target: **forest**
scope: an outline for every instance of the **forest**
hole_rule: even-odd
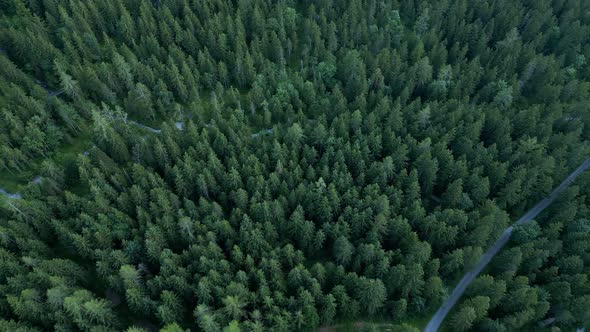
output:
[[[420,331],[451,292],[509,226],[545,197],[590,156],[590,0],[104,0],[0,0],[0,331],[182,332],[187,331]],[[508,243],[475,278],[444,321],[441,331],[570,331],[590,325],[590,173],[582,173],[534,220],[515,227]]]

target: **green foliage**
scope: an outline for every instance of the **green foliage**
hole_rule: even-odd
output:
[[[465,306],[454,315],[451,320],[452,327],[457,331],[467,331],[472,327],[473,323],[477,316],[475,309],[469,306]]]
[[[394,318],[396,331],[413,331],[403,320],[427,313],[442,301],[459,276],[471,268],[514,218],[543,197],[589,154],[590,32],[588,1],[364,1],[315,2],[244,0],[237,1],[131,0],[57,2],[8,0],[0,2],[0,183],[10,185],[0,207],[0,330],[21,331],[201,330],[206,331],[279,331],[312,330],[345,320]],[[450,329],[510,331],[534,327],[537,321],[555,317],[554,325],[569,329],[588,321],[590,244],[588,216],[588,178],[580,178],[581,185],[569,189],[545,216],[515,228],[509,246],[494,258],[486,275],[477,278],[449,318]]]
[[[536,221],[533,220],[524,224],[515,226],[511,238],[515,243],[520,244],[524,244],[531,241],[535,240],[541,233],[541,228]]]

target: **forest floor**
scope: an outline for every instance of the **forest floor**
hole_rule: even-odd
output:
[[[20,172],[5,170],[0,171],[0,193],[14,198],[20,198],[19,192],[23,187],[37,179],[43,160],[51,160],[58,163],[68,158],[72,158],[90,148],[92,137],[91,130],[87,128],[83,128],[81,135],[71,138],[68,142],[63,144],[47,159],[37,159]],[[165,121],[161,119],[159,128],[153,127],[155,122],[152,121],[147,125],[134,120],[128,120],[128,123],[134,125],[140,130],[144,130],[156,134],[161,133],[161,127]],[[264,128],[259,131],[252,134],[251,137],[255,138],[262,135],[268,135],[273,132],[273,128]],[[176,121],[174,124],[177,129],[182,130],[186,124],[186,121]],[[211,104],[207,104],[209,109]],[[204,124],[208,127],[210,125]]]
[[[61,146],[51,153],[48,158],[40,158],[36,159],[28,165],[21,171],[4,169],[0,171],[0,195],[4,195],[10,198],[19,199],[21,190],[27,185],[33,182],[37,183],[43,161],[47,160],[51,160],[58,163],[66,159],[75,158],[76,155],[84,152],[91,147],[92,133],[92,123],[86,123],[78,136],[72,137],[64,142]],[[205,89],[199,92],[199,112],[174,112],[169,116],[165,116],[161,114],[152,119],[140,121],[137,119],[128,118],[128,122],[139,128],[158,134],[163,123],[171,120],[175,121],[175,127],[182,131],[185,124],[192,119],[198,122],[206,121],[209,122],[215,102],[222,102],[217,98],[222,98],[222,96],[215,97],[213,89]],[[32,81],[39,86],[47,93],[47,97],[58,97],[65,93],[63,89],[52,90],[47,83],[38,79]],[[249,91],[237,89],[238,107],[242,109],[247,108],[246,102]],[[253,138],[261,135],[270,134],[273,130],[268,128],[252,134]],[[5,52],[0,47],[0,53]]]
[[[91,130],[84,125],[80,131],[80,135],[75,137],[71,137],[68,141],[64,143],[46,159],[39,159],[35,160],[30,164],[21,172],[13,171],[6,169],[0,170],[0,192],[6,195],[14,197],[20,196],[18,193],[22,187],[32,182],[35,182],[38,177],[39,171],[43,161],[48,159],[57,162],[62,161],[66,158],[81,152],[87,147],[91,139]],[[64,90],[51,90],[45,82],[35,79],[34,83],[41,87],[47,93],[47,97],[57,97],[63,94]],[[0,52],[4,51],[0,47]]]
[[[91,146],[92,136],[92,123],[86,123],[80,131],[80,135],[72,137],[64,142],[47,158],[38,158],[25,167],[22,171],[4,169],[0,171],[0,195],[5,195],[12,198],[20,198],[19,192],[27,185],[39,177],[39,175],[43,161],[50,160],[58,163],[66,159],[75,157],[76,155],[88,150]],[[141,122],[131,119],[127,120],[135,126],[153,133],[159,133],[161,125],[169,119],[159,115],[157,118],[147,121]],[[210,116],[212,108],[212,104],[211,100],[212,90],[206,90],[201,93],[202,97],[199,103],[202,109],[199,115],[208,119]],[[51,90],[45,82],[38,80],[33,81],[44,89],[48,97],[57,97],[63,94],[64,90]],[[182,129],[184,125],[188,120],[193,118],[196,114],[187,114],[183,116],[177,114],[171,117],[176,120],[175,125],[178,129]],[[246,98],[247,92],[239,91],[240,102],[243,104]]]
[[[434,310],[428,310],[428,311],[418,316],[414,316],[407,318],[402,321],[394,321],[385,319],[369,320],[344,321],[338,322],[332,325],[322,326],[318,328],[317,332],[340,332],[363,331],[398,331],[403,326],[410,326],[422,330],[424,329],[428,322],[430,317],[434,314]],[[442,331],[446,331],[443,327]]]
[[[359,321],[349,322],[333,325],[321,327],[316,331],[321,332],[342,332],[365,331],[373,331],[394,332],[399,330],[399,325],[392,323],[381,322]],[[421,327],[416,325],[406,323],[409,325],[420,329]],[[427,317],[424,317],[424,326],[427,321]]]
[[[50,160],[59,163],[66,159],[74,157],[89,147],[91,140],[91,131],[86,128],[82,128],[80,135],[71,138],[54,151],[47,159],[36,159],[20,172],[15,170],[11,171],[5,169],[0,172],[0,190],[3,189],[8,193],[16,194],[25,186],[37,178],[42,166],[43,161]]]

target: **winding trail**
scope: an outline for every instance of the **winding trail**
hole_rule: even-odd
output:
[[[258,137],[262,135],[267,135],[272,133],[273,132],[273,128],[267,128],[269,129],[264,129],[256,133],[251,134],[251,137],[254,138]]]
[[[54,91],[55,90],[50,90],[45,82],[35,79],[34,82],[45,90],[48,95],[48,97],[57,96],[58,96],[64,93],[64,90],[62,89]]]
[[[138,127],[149,131],[154,133],[159,134],[161,131],[161,129],[154,128],[140,123],[136,121],[131,120],[127,120],[127,122],[134,125]]]
[[[508,241],[512,233],[514,226],[523,224],[531,220],[552,203],[557,198],[559,194],[572,184],[575,179],[583,172],[590,167],[590,158],[588,158],[575,170],[557,187],[546,197],[538,203],[526,213],[513,225],[505,229],[503,233],[490,249],[489,248],[480,259],[477,265],[464,275],[451,294],[442,304],[426,326],[423,332],[433,332],[437,331],[446,316],[462,295],[468,286],[472,281],[485,267],[491,260],[504,246]]]
[[[9,198],[14,199],[20,199],[23,197],[18,193],[13,193],[9,192],[3,188],[0,188],[0,195],[4,195]]]

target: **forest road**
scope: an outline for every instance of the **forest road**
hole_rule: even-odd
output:
[[[468,286],[472,281],[484,268],[491,260],[503,247],[508,241],[515,225],[520,225],[529,221],[534,218],[557,198],[559,194],[572,184],[575,179],[583,172],[590,167],[590,158],[588,158],[575,170],[557,187],[546,197],[538,203],[526,213],[513,225],[506,228],[500,237],[491,248],[489,248],[474,267],[464,275],[451,294],[442,304],[426,326],[423,332],[436,332],[439,328],[445,317],[460,298]]]

